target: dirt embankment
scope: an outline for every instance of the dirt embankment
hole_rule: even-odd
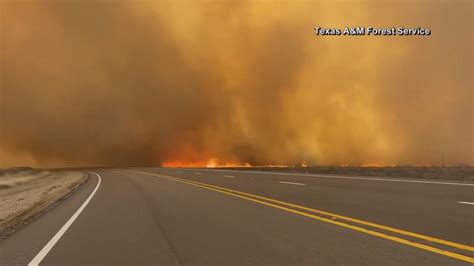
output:
[[[11,234],[36,217],[77,188],[82,183],[88,178],[85,173],[74,171],[59,171],[37,170],[29,168],[12,168],[0,170],[0,240]]]

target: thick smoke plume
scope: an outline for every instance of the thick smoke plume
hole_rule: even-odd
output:
[[[215,164],[231,163],[256,165],[275,164],[416,164],[440,164],[443,152],[447,164],[474,164],[473,145],[473,70],[472,1],[365,2],[281,1],[60,1],[6,0],[0,2],[0,167],[19,165],[50,166],[108,165],[116,166],[205,163],[212,159]],[[391,27],[429,27],[432,31],[432,36],[400,37],[327,37],[315,36],[313,26],[333,27],[356,26]]]

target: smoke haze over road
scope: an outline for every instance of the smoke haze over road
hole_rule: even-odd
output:
[[[474,120],[473,100],[472,1],[421,1],[417,3],[365,1],[357,4],[328,1],[271,2],[267,1],[131,1],[7,1],[0,2],[0,55],[1,77],[0,84],[0,167],[19,165],[46,166],[113,165],[117,166],[156,165],[168,162],[205,162],[214,158],[218,164],[322,164],[439,164],[443,152],[448,164],[474,164],[473,130]],[[381,37],[367,36],[315,36],[313,26],[328,27],[362,26],[385,27],[428,27],[433,32],[430,36]]]

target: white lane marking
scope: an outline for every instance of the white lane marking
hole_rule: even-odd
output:
[[[63,226],[53,237],[39,252],[28,265],[30,266],[34,266],[38,265],[55,245],[57,242],[72,224],[88,204],[98,189],[101,183],[101,179],[100,175],[94,172],[89,172],[95,174],[98,178],[98,182],[96,186],[93,191],[86,200],[81,206],[70,218]]]
[[[463,204],[474,205],[474,202],[459,201],[458,202],[458,203]]]
[[[224,177],[233,178],[236,176],[228,175],[224,175]]]
[[[298,185],[303,186],[307,184],[293,182],[283,181],[279,181],[279,183],[288,184],[294,185]]]
[[[314,177],[331,178],[338,179],[361,180],[379,181],[394,182],[414,183],[429,184],[448,185],[467,186],[474,186],[474,183],[449,182],[437,181],[430,181],[402,179],[377,178],[353,176],[338,176],[334,175],[312,174],[286,173],[280,172],[253,171],[245,170],[231,170],[209,169],[200,169],[203,171],[229,172],[238,173],[245,173],[256,174],[254,173],[263,174],[274,175],[297,176]]]
[[[197,175],[201,175],[201,173],[194,173]]]

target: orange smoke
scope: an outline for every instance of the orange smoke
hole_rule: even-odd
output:
[[[370,0],[335,4],[331,1],[149,1],[74,1],[0,1],[0,168],[26,165],[38,167],[113,166],[223,167],[333,165],[364,166],[415,165],[474,165],[474,111],[472,81],[472,1],[412,1],[391,1],[382,6],[379,1]],[[315,36],[314,26],[343,28],[352,25],[427,27],[434,33],[430,36],[352,37],[336,36]]]

